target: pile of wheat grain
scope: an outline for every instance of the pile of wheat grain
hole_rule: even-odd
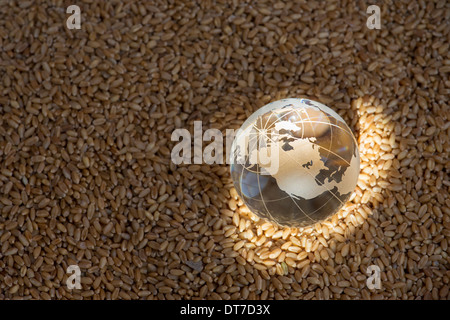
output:
[[[445,1],[387,1],[381,7],[381,30],[369,30],[366,25],[368,3],[364,1],[193,1],[81,1],[81,30],[67,30],[65,1],[20,1],[0,0],[0,299],[448,299],[450,278],[448,245],[450,233],[449,163],[450,5]],[[361,174],[355,193],[343,210],[325,222],[304,230],[281,228],[259,219],[247,210],[235,192],[227,165],[174,165],[170,159],[172,131],[179,127],[193,131],[193,122],[201,119],[204,128],[237,129],[252,112],[266,103],[282,98],[302,96],[317,99],[337,111],[349,124],[358,140],[361,156]],[[68,265],[80,266],[82,289],[68,289]],[[369,289],[367,267],[374,265],[381,269],[381,289]]]

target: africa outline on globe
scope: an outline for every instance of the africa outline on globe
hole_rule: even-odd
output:
[[[230,152],[231,174],[237,192],[249,209],[258,216],[283,226],[294,227],[305,227],[321,221],[336,213],[348,200],[356,186],[359,174],[360,161],[357,143],[350,129],[342,118],[334,111],[321,103],[307,99],[294,99],[290,98],[276,101],[264,106],[256,111],[245,121],[236,135]]]

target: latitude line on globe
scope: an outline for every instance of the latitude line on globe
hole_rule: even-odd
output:
[[[310,173],[307,171],[306,171],[310,176],[314,178],[314,180],[320,185],[318,186],[323,185],[329,193],[330,193],[343,205],[345,204],[329,189],[324,185],[326,184],[321,184],[321,182],[315,177]],[[295,162],[300,165],[303,165],[300,163],[287,153],[288,157],[289,157]],[[273,142],[273,140],[266,135],[267,138]],[[258,130],[257,128],[256,130]]]
[[[292,197],[288,196],[285,196],[287,197],[283,197],[278,199],[269,200],[265,200],[265,202],[273,202],[282,200],[287,199]],[[262,200],[254,198],[251,199],[254,201],[256,201],[261,202]],[[241,186],[246,185],[244,186],[248,186],[252,187],[251,186],[250,184],[245,184],[241,183]]]
[[[304,139],[304,122],[311,123],[326,124],[330,126],[331,127],[336,127],[341,130],[348,134],[352,134],[348,130],[344,130],[343,128],[331,123],[331,122],[316,121],[312,121],[307,112],[305,110],[305,112],[308,116],[309,121],[304,121],[302,116],[299,114],[297,110],[292,109],[292,110],[282,115],[285,117],[291,113],[296,113],[301,119],[301,120],[297,122],[298,121],[291,122],[298,125],[298,123],[302,124],[302,135],[301,139]],[[350,166],[350,162],[349,162],[338,154],[334,153],[331,149],[331,144],[329,149],[321,147],[325,150],[328,151],[328,156],[330,153],[336,156],[342,160],[349,166]],[[278,117],[278,115],[271,110],[270,113],[280,120]],[[271,116],[269,116],[265,126],[264,124],[263,129],[266,129],[266,126]],[[325,112],[320,109],[318,110],[328,116],[329,118],[329,115]],[[289,104],[283,107],[284,108],[288,106],[294,106],[291,104]],[[306,109],[310,109],[314,110],[317,108],[304,108]],[[315,131],[313,127],[314,136],[315,135]],[[255,128],[258,132],[259,129],[255,127]],[[251,131],[249,135],[252,135]],[[299,129],[300,131],[300,126]]]
[[[310,176],[314,178],[315,181],[319,183],[319,185],[324,185],[324,186],[327,190],[329,192],[332,194],[343,204],[343,203],[335,194],[317,179],[317,178],[307,171],[306,171]],[[274,140],[268,137],[264,132],[264,131],[257,128],[254,129],[258,132],[258,133],[263,135],[273,143],[274,141]],[[291,156],[288,154],[287,154],[293,161],[300,165],[303,165],[297,161]],[[347,161],[338,155],[335,155],[339,157],[349,165],[351,164],[347,162]],[[332,151],[328,150],[325,148],[322,149],[329,151],[329,153],[333,153],[334,154]],[[254,173],[258,173],[250,170],[248,170]]]
[[[275,113],[271,111],[271,115],[269,116],[267,121],[263,127],[264,130],[259,129],[254,126],[254,129],[256,129],[256,133],[250,133],[250,135],[254,135],[257,140],[257,141],[261,140],[261,135],[262,136],[267,137],[265,138],[273,143],[274,139],[268,137],[268,135],[264,132],[267,132],[267,126],[273,114],[278,120],[279,118]],[[310,121],[303,121],[303,120],[302,115],[298,114],[297,110],[290,110],[292,111],[283,115],[283,118],[287,116],[290,113],[295,112],[302,120],[300,123],[302,122],[317,123],[321,123],[326,124],[330,126],[335,126],[344,131],[348,134],[348,131],[341,128],[329,122],[315,121],[311,121],[311,118],[308,117]],[[302,208],[295,202],[296,196],[290,196],[291,199],[298,208],[302,211],[304,215],[308,217],[311,221],[316,222],[316,220],[312,219],[309,215],[304,212]],[[344,203],[325,185],[322,186],[331,194],[342,204]],[[262,198],[260,180],[258,175],[258,185],[261,196]],[[312,177],[313,177],[316,182],[320,184],[320,181],[310,173],[306,172]],[[263,199],[264,206],[266,210],[268,215],[271,216],[266,205]],[[335,152],[333,152],[329,149],[323,148],[328,151],[328,155]],[[294,159],[289,155],[288,155],[293,161],[300,165],[300,163]],[[335,155],[340,158],[349,165],[347,161],[338,155]],[[304,130],[302,131],[302,140],[304,137]],[[304,128],[304,124],[302,123],[302,127]],[[326,203],[327,203],[331,200],[329,199]],[[258,174],[259,170],[255,172],[257,173]],[[257,139],[259,135],[260,139]],[[250,170],[249,171],[253,172],[255,171]],[[242,178],[243,171],[241,175]],[[315,133],[315,130],[312,131]],[[260,121],[262,120],[260,117]],[[250,157],[246,157],[247,159]]]
[[[336,127],[341,130],[345,132],[351,136],[353,136],[353,134],[350,129],[350,131],[329,122],[315,121],[311,123],[317,123],[328,124],[328,125]],[[309,107],[304,107],[304,111],[305,110],[311,109],[314,110],[318,109],[319,111],[327,116],[327,118],[332,117],[332,116],[317,106],[307,106]],[[282,107],[283,108],[290,106],[295,107],[291,104],[289,104]],[[295,121],[291,123],[300,123]],[[301,121],[304,122],[309,122],[307,121]],[[289,114],[290,112],[289,112],[285,114]],[[312,119],[310,118],[308,116],[308,119]],[[292,112],[293,111],[295,110],[290,111]],[[307,113],[306,110],[305,113]]]
[[[327,122],[320,121],[316,121],[310,120],[312,121],[304,121],[302,122],[309,123],[326,124],[330,125],[331,126],[335,127],[341,130],[349,135],[351,134],[351,132],[342,128],[337,125]],[[295,124],[296,124],[300,122],[300,121],[298,122],[291,122]],[[299,129],[300,131],[300,128]]]
[[[329,149],[319,146],[321,148],[328,152],[328,155],[332,154],[344,161],[346,164],[350,166],[351,163],[338,154],[334,152]],[[257,133],[253,133],[253,135],[258,136],[261,134],[264,134],[263,131],[255,127],[254,129],[258,132]],[[330,126],[334,126],[330,123],[322,122],[316,122],[317,123],[331,124],[330,125]],[[306,139],[304,138],[303,137],[303,131],[302,133],[302,138],[298,138],[301,139]],[[255,173],[256,173],[256,171],[248,170]],[[271,139],[266,136],[267,138],[271,140]],[[315,123],[315,122],[311,122],[311,123]],[[252,135],[252,133],[249,134]],[[314,129],[313,130],[314,132]],[[331,149],[331,146],[330,147]]]
[[[314,214],[315,213],[324,207],[327,203],[331,201],[332,198],[330,197],[325,203],[318,208],[311,212],[311,214]]]
[[[331,201],[331,198],[330,198],[321,206],[312,212],[313,213],[317,212],[319,210],[324,207],[327,203]],[[308,117],[309,121],[301,121],[303,124],[303,122],[316,123],[320,123],[318,122],[320,121],[312,121],[307,112],[305,112],[306,116]],[[291,199],[294,197],[289,196],[276,200],[268,200],[268,202],[272,201],[276,201],[285,199],[289,198]],[[292,110],[297,113],[298,116],[302,119],[304,118],[296,111],[298,110]],[[326,148],[322,148],[324,149],[331,152],[332,153],[339,157],[341,157],[330,150],[327,150]],[[295,201],[293,199],[293,201],[300,210],[302,210],[301,209]],[[312,129],[315,136],[315,132],[316,133],[314,128],[312,125]],[[341,158],[342,160],[346,161],[345,159]],[[327,122],[320,122],[321,123],[325,123]],[[332,125],[333,124],[329,123],[328,124]],[[260,201],[260,200],[255,199],[255,200]],[[309,216],[305,213],[305,215]],[[303,135],[302,138],[303,140]]]
[[[312,121],[308,113],[305,111],[306,114],[309,121],[300,121],[301,123],[305,122],[314,123],[322,123],[317,121]],[[276,200],[267,200],[267,202],[277,201],[290,198],[291,200],[292,198],[291,196],[287,196]],[[302,119],[303,119],[301,115],[297,112],[297,110],[292,109],[291,111],[283,115],[283,117],[287,115],[292,112],[296,112],[298,116]],[[268,119],[266,123],[263,127],[264,130],[272,115],[276,116],[278,119],[278,116],[274,113],[271,110],[271,115]],[[312,128],[314,136],[315,136],[315,130],[313,125]],[[292,106],[292,104],[290,104],[283,107],[283,108],[287,106]],[[256,201],[261,201],[263,200],[253,199]],[[252,170],[248,169],[250,172],[254,172]],[[303,138],[303,130],[302,132],[302,140]],[[255,135],[259,135],[258,131]],[[324,204],[328,203],[329,199],[328,201]],[[299,123],[297,122],[292,122],[295,123]],[[257,173],[256,171],[253,173]],[[345,162],[345,159],[341,159],[344,160]],[[256,130],[258,130],[257,127]]]
[[[302,213],[308,217],[308,218],[314,222],[316,222],[318,221],[314,219],[309,216],[296,202],[297,201],[295,201],[293,196],[288,197],[292,200],[292,201],[297,207],[298,208],[302,211]]]

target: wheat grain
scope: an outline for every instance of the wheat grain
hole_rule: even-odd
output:
[[[322,9],[314,2],[303,4],[256,1],[252,6],[236,2],[228,4],[216,2],[203,6],[187,1],[155,6],[124,0],[82,5],[82,29],[63,32],[59,25],[68,17],[45,3],[34,4],[12,1],[0,9],[0,34],[3,61],[0,66],[0,299],[449,299],[448,247],[450,227],[448,164],[449,137],[448,78],[448,5],[444,0],[410,5],[399,1],[394,12],[383,5],[383,30],[368,30],[360,4],[332,0]],[[231,182],[227,165],[174,165],[170,160],[171,134],[175,128],[192,129],[194,120],[202,120],[204,128],[237,129],[252,112],[265,104],[289,96],[314,98],[332,107],[347,121],[357,138],[361,155],[361,173],[357,188],[344,208],[332,218],[308,229],[279,228],[254,216],[243,204]],[[82,290],[67,290],[67,266],[75,264],[83,270]],[[366,268],[376,264],[382,269],[382,289],[368,290]],[[28,10],[36,13],[37,23],[30,23]],[[101,12],[103,20],[94,23],[97,12]],[[417,19],[401,17],[408,11]]]

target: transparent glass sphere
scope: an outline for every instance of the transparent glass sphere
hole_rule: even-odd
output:
[[[342,118],[334,111],[321,103],[307,99],[283,99],[266,105],[251,115],[236,133],[230,152],[231,176],[238,194],[251,211],[260,217],[282,226],[295,227],[303,227],[317,223],[336,213],[348,200],[356,186],[360,169],[360,159],[357,143],[350,129]]]

